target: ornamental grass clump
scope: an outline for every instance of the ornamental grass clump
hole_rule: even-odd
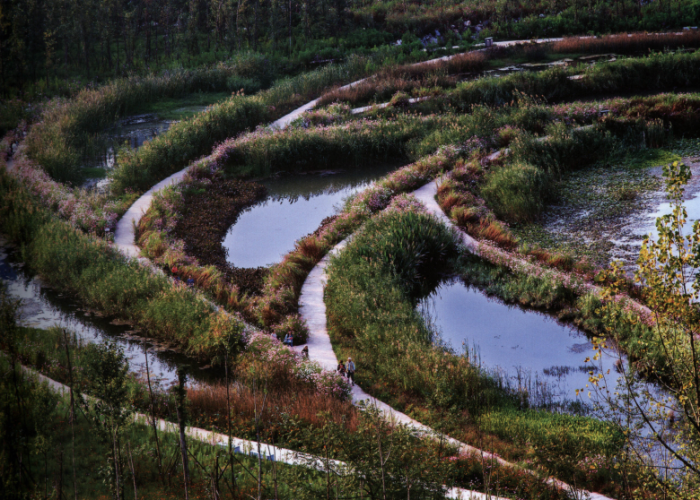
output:
[[[332,337],[343,354],[350,354],[364,370],[358,372],[358,383],[379,397],[395,397],[397,393],[406,394],[423,404],[436,404],[442,407],[455,407],[475,412],[487,400],[495,401],[508,397],[498,391],[496,382],[483,375],[463,357],[451,355],[434,345],[432,335],[414,306],[417,299],[447,271],[458,254],[458,244],[454,235],[446,227],[430,216],[411,209],[391,211],[370,220],[341,253],[332,258],[325,295],[328,321]]]
[[[545,172],[534,166],[524,163],[513,163],[489,172],[485,177],[485,182],[481,189],[481,193],[488,204],[495,212],[499,216],[506,220],[513,222],[522,222],[534,220],[542,211],[551,194],[551,183],[550,178]],[[485,235],[489,239],[494,239],[488,235]]]

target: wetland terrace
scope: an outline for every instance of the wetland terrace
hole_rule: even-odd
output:
[[[0,497],[12,500],[53,499],[366,499],[700,500],[700,93],[700,37],[697,1],[564,3],[429,2],[144,2],[59,5],[51,0],[28,9],[10,1],[0,24],[0,410]]]

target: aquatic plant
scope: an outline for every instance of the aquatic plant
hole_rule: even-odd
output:
[[[134,260],[126,259],[107,242],[74,229],[69,223],[56,219],[46,210],[36,204],[32,196],[2,169],[0,173],[0,190],[2,194],[0,208],[0,227],[15,243],[23,245],[25,258],[48,283],[59,284],[64,289],[76,294],[87,306],[96,308],[108,315],[118,316],[147,329],[152,336],[173,343],[194,357],[215,360],[225,346],[235,351],[239,348],[244,325],[234,318],[225,319],[200,297],[183,286],[174,285],[167,278],[154,274]]]

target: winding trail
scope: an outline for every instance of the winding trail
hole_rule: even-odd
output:
[[[310,359],[317,362],[325,369],[332,370],[336,368],[338,363],[327,329],[326,308],[324,301],[324,287],[326,283],[326,269],[332,257],[344,249],[348,240],[346,239],[337,245],[312,269],[302,287],[299,302],[300,314],[307,323],[309,330],[308,346]],[[443,440],[458,448],[461,454],[481,457],[496,461],[502,466],[516,468],[520,467],[492,454],[437,432],[405,414],[396,411],[388,405],[369,395],[356,384],[352,389],[352,400],[355,405],[362,403],[375,406],[388,418],[414,429],[419,436]],[[437,191],[437,182],[430,182],[411,193],[424,206],[427,211],[449,227],[457,229],[465,246],[471,253],[480,254],[480,244],[472,237],[456,228],[439,206],[435,198]],[[569,484],[554,478],[548,478],[547,483],[565,491],[576,493],[581,492]],[[601,494],[583,491],[592,500],[613,500]],[[296,346],[296,350],[300,351],[304,346]]]
[[[138,225],[142,217],[150,207],[155,192],[169,185],[181,183],[190,165],[158,183],[141,196],[127,211],[116,224],[114,242],[116,247],[126,256],[136,258],[140,257],[140,249],[135,242],[135,229]],[[273,122],[268,126],[277,130],[283,130],[304,113],[314,108],[320,100],[320,98],[311,101]],[[465,53],[460,53],[419,62],[412,64],[415,66],[428,65],[446,61]],[[508,40],[510,41],[494,42],[494,45],[504,47],[530,41],[528,40]],[[356,86],[369,78],[361,79],[340,87],[340,90]],[[563,38],[545,38],[536,40],[537,43],[560,41]],[[480,48],[471,52],[489,50],[485,48]],[[355,112],[360,113],[372,107]]]
[[[331,257],[347,245],[345,241],[339,244],[314,267],[303,285],[299,301],[301,315],[306,320],[310,332],[308,342],[310,359],[318,362],[323,369],[334,370],[338,364],[326,327],[326,308],[323,299],[323,291],[326,280],[325,271]],[[190,166],[168,177],[151,188],[135,202],[118,222],[115,231],[115,246],[127,257],[139,258],[140,250],[135,241],[135,229],[143,215],[150,207],[155,192],[167,186],[181,182]],[[459,449],[461,454],[477,456],[497,461],[501,466],[519,467],[495,455],[436,432],[429,427],[394,409],[366,393],[356,384],[351,391],[354,405],[362,403],[375,406],[388,418],[412,428],[420,436],[442,439]],[[428,211],[450,227],[455,227],[434,199],[438,186],[432,181],[412,193],[425,206]],[[305,112],[314,108],[320,99],[315,99],[273,122],[270,127],[279,130],[285,129]],[[459,231],[465,248],[480,256],[480,244],[466,233]],[[228,440],[226,436],[199,429],[188,430],[194,438]],[[483,494],[457,489],[452,489],[448,498],[488,498]],[[575,488],[554,478],[549,478],[547,482],[563,490],[575,492]],[[451,59],[462,54],[455,54],[417,63],[414,66],[432,64]],[[592,500],[613,500],[598,493],[584,492]],[[521,40],[494,42],[494,45],[503,47],[525,42]],[[280,461],[292,451],[274,448]],[[561,38],[537,39],[538,43],[561,41]],[[348,88],[356,85],[367,79],[361,79],[340,88]],[[353,110],[354,114],[365,111],[370,108]],[[148,259],[140,258],[143,263],[150,263]],[[250,441],[236,440],[250,445]],[[171,424],[163,421],[164,428]]]
[[[254,457],[261,456],[265,460],[280,462],[288,465],[305,467],[313,470],[324,471],[328,468],[332,472],[340,475],[352,473],[351,467],[343,461],[335,460],[328,460],[322,457],[275,446],[271,444],[231,437],[231,446],[234,453],[248,455]],[[229,439],[227,435],[195,427],[187,426],[184,433],[191,439],[207,444],[224,448],[228,447]],[[461,488],[453,487],[446,490],[446,498],[458,500],[510,500],[505,498],[497,497],[483,493]],[[65,398],[70,394],[70,387],[52,379],[26,366],[20,365],[23,371],[37,378],[41,383],[46,383],[51,390]],[[180,429],[177,424],[161,419],[156,419],[156,426],[159,432],[178,434]],[[132,416],[133,422],[151,428],[151,418],[146,414],[135,412]]]

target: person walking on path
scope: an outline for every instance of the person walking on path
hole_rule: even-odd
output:
[[[287,333],[285,336],[283,343],[288,346],[291,347],[293,346],[293,336],[291,333]]]
[[[342,360],[341,360],[338,366],[337,370],[343,378],[344,377],[346,376],[346,369],[345,365]]]
[[[355,385],[354,381],[355,365],[351,358],[349,357],[348,356],[347,363],[347,376],[348,380],[350,380],[353,386]]]

